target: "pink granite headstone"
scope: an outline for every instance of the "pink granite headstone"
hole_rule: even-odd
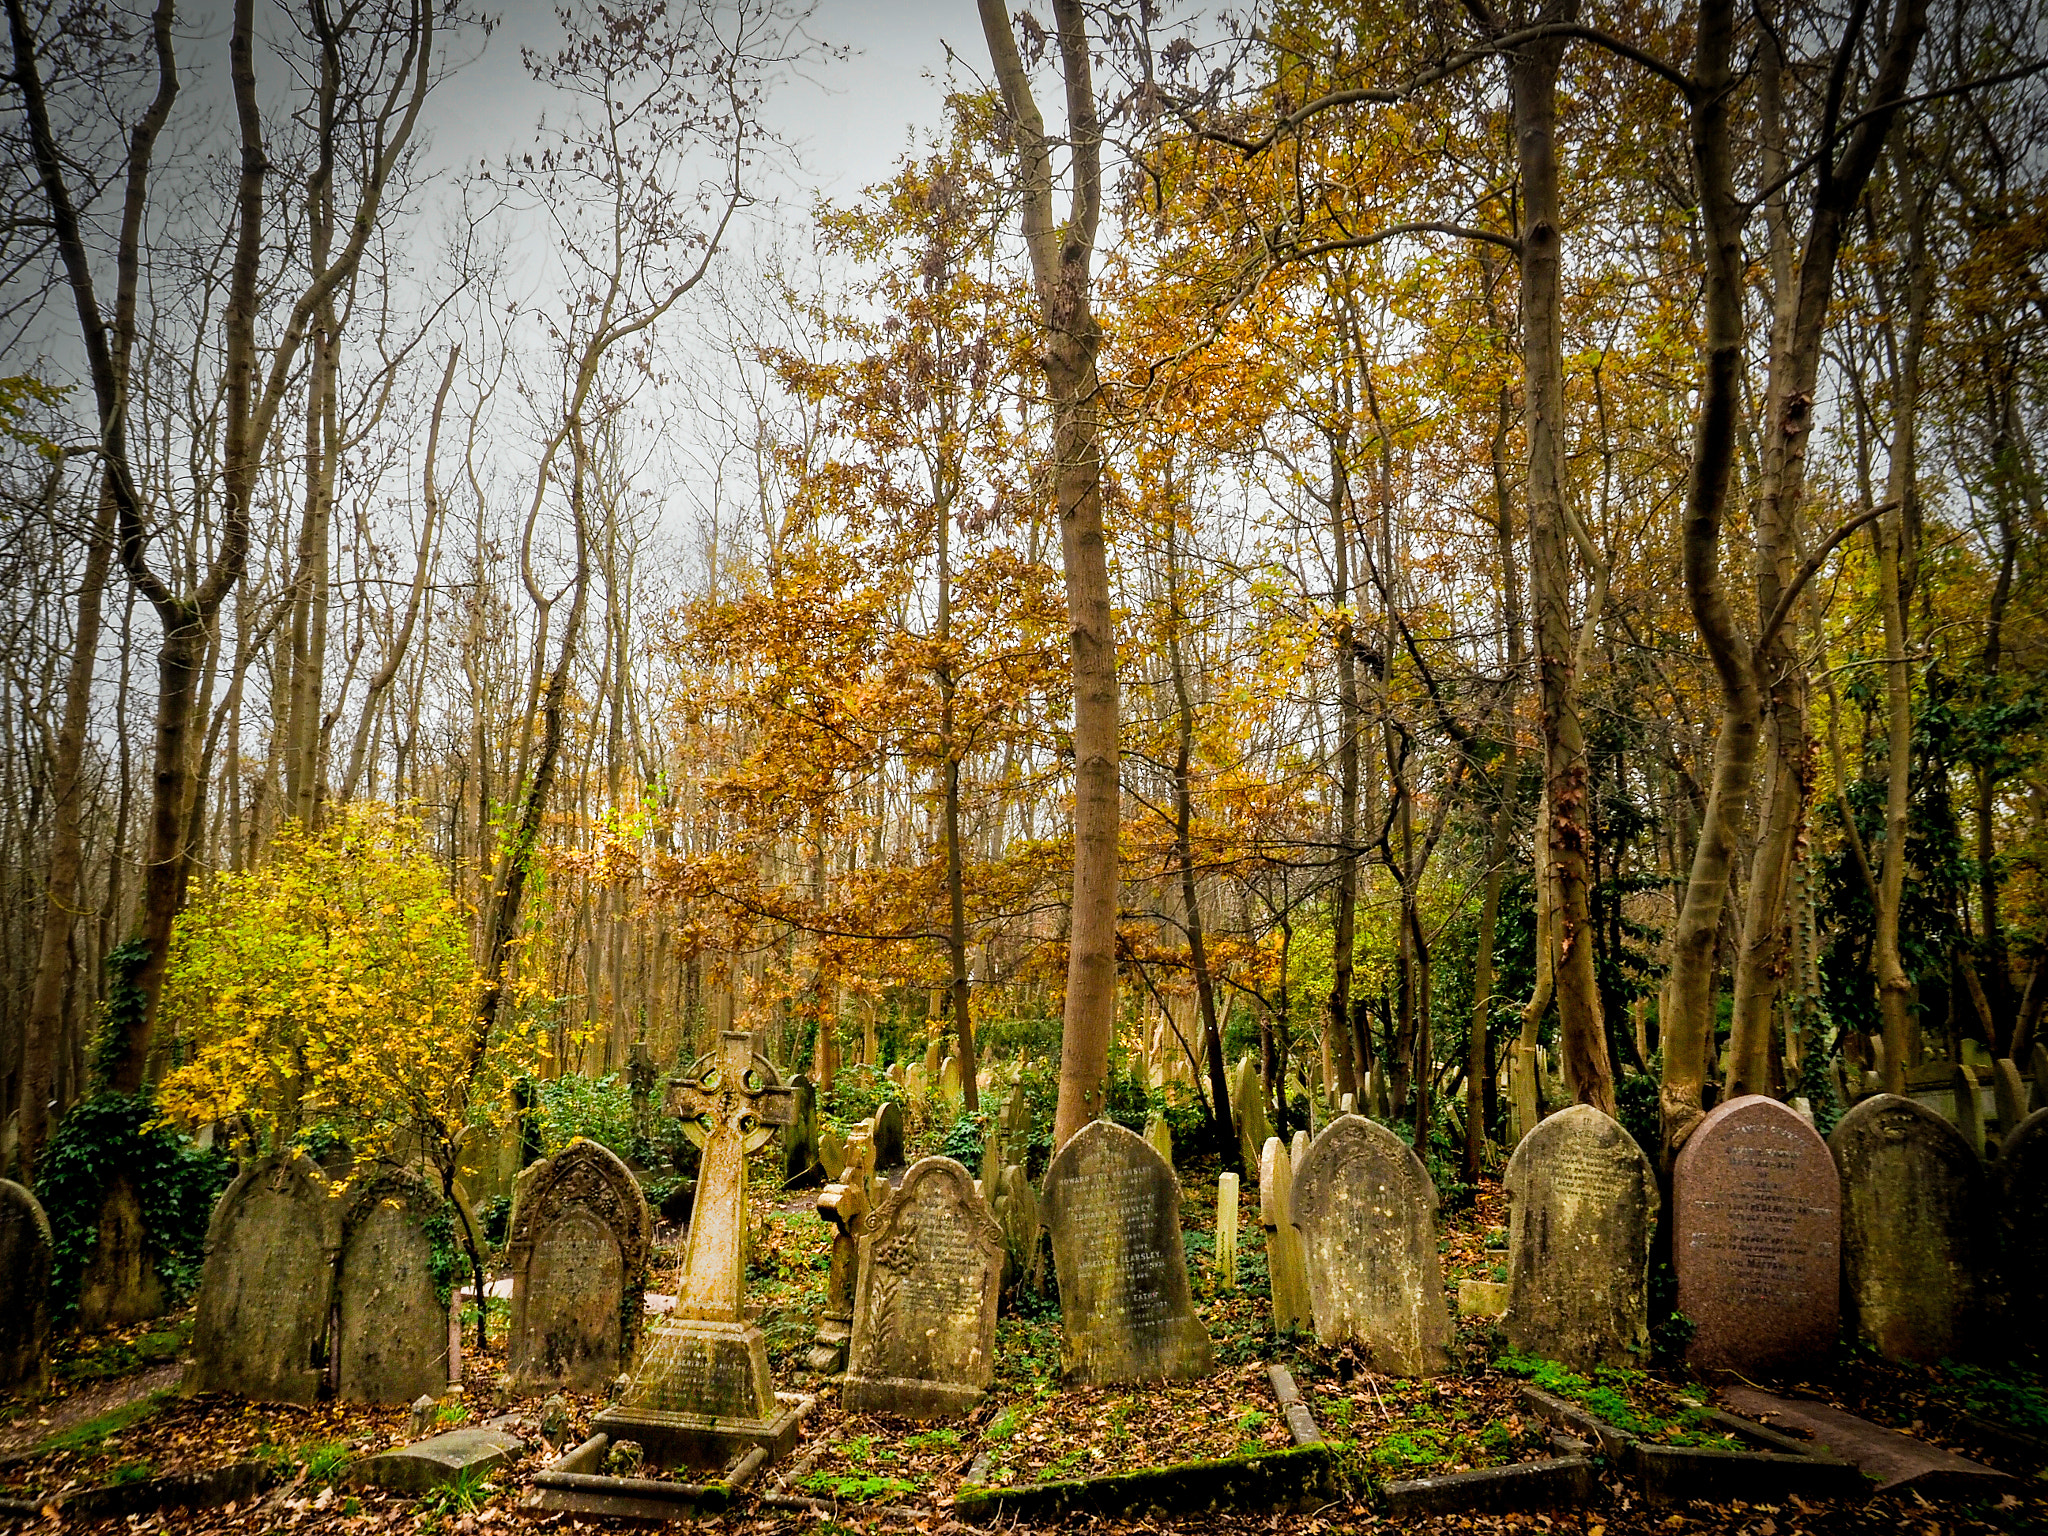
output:
[[[1840,1178],[1827,1144],[1794,1110],[1764,1095],[1732,1099],[1711,1111],[1688,1138],[1674,1167],[1673,1261],[1678,1281],[1678,1308],[1696,1327],[1687,1356],[1694,1368],[1765,1372],[1792,1367],[1827,1353],[1839,1334]]]

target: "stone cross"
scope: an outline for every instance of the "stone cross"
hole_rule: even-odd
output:
[[[673,1316],[718,1322],[741,1322],[745,1262],[746,1154],[765,1145],[795,1115],[794,1090],[777,1084],[773,1071],[753,1050],[753,1037],[744,1031],[722,1032],[718,1052],[693,1065],[694,1077],[671,1079],[667,1107],[682,1120],[684,1131],[702,1151],[701,1168]]]

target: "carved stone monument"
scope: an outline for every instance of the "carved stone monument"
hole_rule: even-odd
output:
[[[430,1224],[452,1213],[440,1193],[415,1173],[394,1170],[374,1177],[351,1196],[342,1226],[335,1353],[338,1396],[345,1400],[408,1404],[423,1395],[440,1397],[451,1382],[449,1311],[446,1296],[438,1291],[433,1271],[435,1244]]]
[[[1716,1106],[1693,1130],[1675,1163],[1672,1248],[1678,1286],[1677,1307],[1695,1326],[1687,1357],[1697,1370],[1773,1371],[1791,1368],[1828,1353],[1839,1334],[1841,1184],[1827,1144],[1795,1111],[1766,1096],[1749,1094]]]
[[[669,1104],[702,1152],[698,1185],[674,1310],[651,1330],[621,1403],[593,1417],[593,1427],[619,1441],[634,1441],[659,1465],[716,1468],[744,1448],[760,1445],[779,1456],[794,1440],[799,1406],[779,1400],[771,1387],[763,1335],[744,1313],[746,1154],[768,1144],[793,1113],[792,1094],[744,1032],[726,1031],[715,1054],[699,1058],[684,1077],[671,1082]]]
[[[1356,1115],[1338,1118],[1311,1142],[1294,1178],[1292,1217],[1304,1240],[1311,1311],[1318,1340],[1326,1347],[1348,1342],[1356,1345],[1375,1369],[1397,1376],[1428,1377],[1448,1370],[1452,1326],[1444,1295],[1436,1218],[1438,1196],[1427,1171],[1412,1149],[1389,1129]]]
[[[1937,1113],[1906,1097],[1880,1093],[1863,1101],[1842,1118],[1829,1140],[1842,1184],[1843,1308],[1854,1335],[1894,1360],[1927,1363],[1967,1354],[1978,1321],[1981,1277],[1990,1258],[1987,1178],[1980,1160],[1959,1130]]]
[[[1267,1258],[1271,1289],[1273,1325],[1276,1331],[1308,1329],[1313,1319],[1307,1275],[1307,1261],[1301,1234],[1294,1221],[1292,1159],[1278,1137],[1268,1137],[1259,1156],[1260,1222],[1266,1233]]]
[[[1598,1364],[1639,1364],[1647,1345],[1647,1278],[1649,1251],[1660,1199],[1652,1167],[1631,1135],[1598,1109],[1579,1103],[1540,1121],[1511,1156],[1505,1182],[1510,1208],[1510,1297],[1504,1326],[1513,1348],[1582,1370]]]
[[[507,1366],[515,1391],[600,1390],[630,1361],[641,1317],[643,1284],[652,1232],[651,1216],[637,1180],[618,1157],[600,1144],[578,1137],[558,1154],[528,1167],[518,1178],[506,1255],[513,1282]]]
[[[49,1318],[49,1290],[53,1252],[50,1226],[42,1207],[26,1187],[12,1181],[0,1179],[0,1292],[7,1300],[0,1308],[0,1392],[38,1383],[43,1379]]]
[[[1194,1378],[1210,1373],[1214,1347],[1193,1308],[1179,1223],[1180,1188],[1169,1165],[1135,1133],[1100,1119],[1083,1127],[1056,1153],[1046,1174],[1045,1213],[1052,1238],[1062,1311],[1066,1380],[1079,1386]]]
[[[230,1392],[261,1401],[312,1404],[321,1392],[340,1238],[340,1207],[318,1165],[302,1154],[269,1157],[246,1166],[220,1198],[211,1217],[195,1314],[188,1386],[198,1392]]]
[[[946,1157],[927,1157],[908,1170],[898,1188],[864,1221],[852,1344],[841,1400],[849,1411],[886,1413],[919,1420],[964,1416],[977,1406],[993,1378],[994,1333],[1004,1253],[1002,1234],[963,1166]]]

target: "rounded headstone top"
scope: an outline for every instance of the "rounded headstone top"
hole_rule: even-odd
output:
[[[1519,1168],[1525,1170],[1529,1159],[1541,1155],[1552,1143],[1571,1138],[1582,1139],[1603,1149],[1619,1148],[1625,1156],[1630,1153],[1648,1170],[1648,1159],[1635,1139],[1619,1122],[1594,1106],[1581,1103],[1566,1107],[1544,1118],[1523,1137],[1510,1158],[1506,1176],[1513,1180]]]
[[[31,1190],[17,1182],[0,1177],[0,1206],[15,1210],[35,1228],[46,1248],[53,1243],[51,1227],[44,1209]]]
[[[1294,1169],[1296,1208],[1309,1198],[1308,1192],[1330,1173],[1338,1159],[1353,1151],[1403,1164],[1427,1194],[1431,1210],[1437,1207],[1439,1197],[1425,1164],[1410,1145],[1389,1128],[1364,1116],[1350,1114],[1337,1117],[1310,1141]]]
[[[1883,1092],[1860,1101],[1842,1117],[1827,1142],[1846,1177],[1850,1159],[1864,1155],[1878,1144],[1903,1140],[1910,1136],[1920,1138],[1941,1155],[1981,1166],[1981,1160],[1961,1131],[1938,1112],[1912,1098]]]
[[[1123,1161],[1147,1165],[1173,1186],[1176,1211],[1179,1194],[1179,1182],[1173,1166],[1145,1139],[1112,1120],[1098,1119],[1086,1124],[1056,1151],[1047,1168],[1043,1187],[1050,1193],[1060,1179],[1072,1170],[1075,1164],[1107,1156]]]
[[[2048,1107],[2035,1111],[2021,1120],[2001,1142],[2001,1159],[2010,1160],[2021,1155],[2038,1156],[2044,1148],[2048,1148]]]
[[[1826,1150],[1827,1144],[1810,1122],[1785,1103],[1765,1094],[1748,1094],[1724,1101],[1695,1122],[1676,1160],[1676,1168],[1687,1168],[1695,1158],[1695,1148],[1709,1144],[1714,1134],[1733,1121],[1755,1122],[1765,1121],[1817,1150]]]

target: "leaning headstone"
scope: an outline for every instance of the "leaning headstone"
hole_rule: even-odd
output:
[[[318,1165],[301,1153],[247,1164],[220,1198],[211,1216],[195,1313],[188,1384],[195,1392],[229,1392],[260,1401],[310,1404],[321,1394],[339,1240],[339,1205]]]
[[[515,1389],[526,1393],[558,1388],[598,1392],[630,1362],[643,1308],[641,1299],[652,1234],[651,1218],[639,1184],[619,1157],[594,1141],[577,1138],[559,1153],[530,1166],[519,1176],[506,1253],[513,1286],[507,1363]]]
[[[794,1110],[792,1121],[781,1129],[784,1183],[801,1182],[821,1164],[817,1093],[809,1077],[800,1072],[792,1080]]]
[[[835,1373],[844,1368],[851,1339],[859,1264],[859,1231],[875,1200],[874,1154],[870,1124],[847,1141],[838,1177],[821,1191],[816,1206],[819,1215],[833,1231],[826,1294],[812,1348],[806,1365],[819,1375]]]
[[[1980,1084],[1976,1069],[1966,1064],[1959,1063],[1953,1068],[1952,1081],[1955,1126],[1975,1154],[1982,1158],[1986,1146],[1981,1104]]]
[[[1292,1217],[1304,1240],[1310,1307],[1318,1340],[1326,1347],[1354,1343],[1372,1368],[1399,1377],[1433,1376],[1448,1370],[1451,1330],[1438,1251],[1437,1193],[1424,1165],[1411,1148],[1385,1126],[1351,1115],[1335,1121],[1315,1139],[1294,1176]]]
[[[1844,1117],[1828,1140],[1842,1180],[1843,1307],[1854,1335],[1893,1359],[1923,1363],[1966,1355],[1979,1303],[1979,1279],[1986,1258],[1984,1231],[1988,1215],[1985,1169],[1961,1133],[1931,1109],[1903,1096],[1879,1094],[1861,1102]]]
[[[1065,1376],[1071,1384],[1092,1385],[1201,1377],[1209,1373],[1214,1358],[1211,1342],[1192,1305],[1179,1220],[1180,1189],[1170,1166],[1143,1139],[1113,1122],[1098,1120],[1083,1127],[1056,1154],[1046,1174],[1045,1217],[1052,1234],[1063,1322]]]
[[[2048,1109],[2048,1045],[2036,1042],[2031,1053],[2032,1091],[2030,1101],[2030,1110]]]
[[[941,1064],[937,1080],[939,1093],[950,1104],[957,1104],[962,1098],[961,1066],[957,1056],[948,1055]]]
[[[1224,1172],[1218,1178],[1217,1220],[1214,1245],[1217,1283],[1220,1289],[1230,1292],[1236,1290],[1238,1217],[1240,1179],[1236,1173]]]
[[[40,1204],[25,1186],[0,1178],[0,1292],[8,1299],[0,1309],[0,1392],[39,1383],[44,1375],[49,1315],[49,1290],[53,1251],[50,1225]]]
[[[1265,1231],[1274,1328],[1278,1331],[1306,1329],[1311,1325],[1313,1313],[1308,1284],[1303,1239],[1294,1222],[1291,1157],[1276,1136],[1266,1140],[1260,1158],[1260,1222]]]
[[[1298,1172],[1311,1144],[1312,1139],[1308,1129],[1297,1129],[1290,1144],[1290,1158],[1292,1165]]]
[[[1163,1115],[1156,1111],[1148,1116],[1144,1134],[1144,1139],[1170,1167],[1174,1166],[1173,1145],[1171,1130]]]
[[[434,1227],[451,1212],[439,1193],[414,1173],[394,1171],[378,1176],[354,1193],[343,1221],[337,1296],[336,1395],[349,1402],[408,1403],[423,1394],[439,1398],[451,1382],[446,1298],[436,1290]]]
[[[865,1223],[852,1343],[841,1399],[848,1411],[885,1413],[918,1420],[967,1415],[977,1406],[993,1378],[994,1335],[1004,1252],[1003,1235],[963,1166],[945,1157],[928,1157],[907,1171],[900,1185]]]
[[[821,1128],[819,1139],[819,1162],[824,1180],[828,1184],[839,1181],[846,1163],[846,1141],[834,1126],[827,1124]]]
[[[1999,1168],[2006,1226],[2005,1260],[2008,1326],[2018,1330],[2022,1349],[2048,1350],[2048,1222],[2041,1219],[2048,1210],[2048,1109],[2035,1111],[2003,1139]]]
[[[1523,1139],[1510,1159],[1505,1181],[1510,1207],[1510,1300],[1505,1327],[1507,1341],[1517,1350],[1583,1370],[1599,1364],[1633,1365],[1647,1349],[1647,1277],[1650,1246],[1660,1199],[1653,1170],[1632,1135],[1593,1106],[1577,1104],[1544,1119]]]
[[[135,1323],[160,1316],[167,1310],[167,1298],[157,1267],[157,1252],[146,1233],[139,1196],[125,1173],[116,1172],[107,1186],[101,1203],[96,1240],[80,1281],[76,1315],[77,1328],[85,1332]]]
[[[872,1118],[876,1169],[887,1169],[903,1166],[905,1159],[905,1139],[902,1107],[893,1100],[880,1105]]]
[[[2009,1058],[2000,1058],[1994,1064],[1993,1084],[2000,1137],[2008,1136],[2027,1116],[2027,1095],[2026,1086],[2017,1064]]]
[[[1718,1105],[1696,1125],[1674,1164],[1672,1257],[1677,1277],[1677,1307],[1695,1328],[1686,1356],[1695,1369],[1767,1372],[1793,1368],[1826,1354],[1839,1335],[1841,1201],[1839,1176],[1828,1147],[1805,1117],[1766,1095],[1745,1095]]]
[[[1011,1163],[1000,1174],[998,1195],[993,1205],[996,1219],[1003,1230],[1006,1250],[1005,1284],[1013,1288],[1028,1281],[1035,1289],[1040,1279],[1040,1235],[1043,1226],[1040,1202],[1022,1166]]]
[[[1028,1165],[1032,1127],[1032,1114],[1029,1102],[1021,1086],[1014,1088],[1004,1108],[1002,1122],[1005,1164]]]

